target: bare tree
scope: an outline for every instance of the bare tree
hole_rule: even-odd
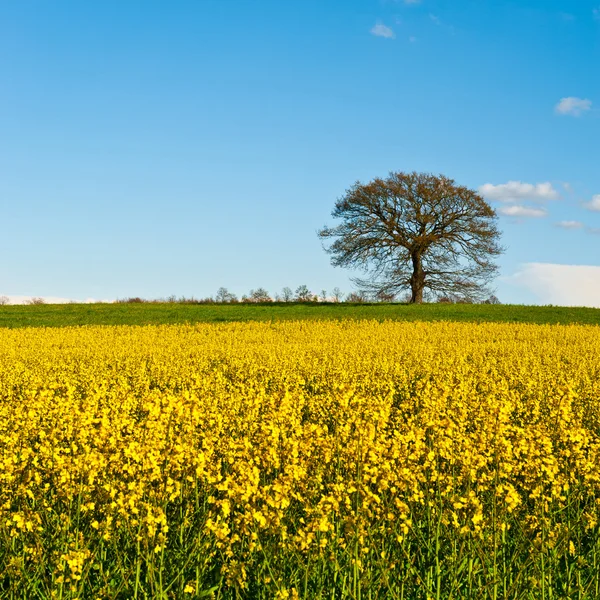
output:
[[[332,216],[343,221],[334,228],[325,227],[319,233],[320,239],[332,242],[327,250],[332,256],[331,262],[335,266],[359,268],[369,273],[367,279],[354,278],[354,282],[370,294],[397,294],[410,288],[410,303],[422,303],[426,289],[441,294],[455,294],[473,301],[484,297],[489,291],[486,287],[499,269],[492,259],[504,251],[498,242],[500,235],[496,225],[497,215],[480,195],[442,175],[436,176],[430,174],[393,172],[385,179],[377,178],[367,184],[356,183],[336,202]]]
[[[6,305],[10,304],[10,299],[6,296],[0,296],[0,305]]]
[[[296,289],[295,294],[295,302],[308,302],[313,301],[314,297],[306,285],[301,285]]]
[[[267,290],[263,288],[258,288],[255,290],[251,289],[248,297],[244,296],[242,299],[242,302],[248,302],[259,303],[272,302],[272,299],[269,294]]]
[[[333,301],[337,303],[341,302],[343,298],[343,292],[341,291],[339,287],[334,287],[332,294]]]
[[[353,303],[364,303],[368,301],[366,295],[363,291],[359,290],[358,291],[350,292],[346,297],[344,302]]]
[[[293,293],[291,289],[291,288],[287,287],[287,286],[283,288],[281,295],[281,297],[284,302],[288,302],[292,301],[293,297]]]
[[[238,301],[236,295],[228,291],[227,288],[220,287],[216,294],[215,301],[218,303],[234,303]]]

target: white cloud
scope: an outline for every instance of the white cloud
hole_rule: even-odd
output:
[[[584,203],[584,207],[591,211],[600,212],[600,194],[595,194],[590,202]]]
[[[508,183],[496,185],[488,183],[480,186],[479,191],[482,196],[491,200],[510,203],[526,200],[544,201],[549,200],[554,200],[560,198],[560,194],[554,188],[550,182],[534,184],[526,183],[518,181],[509,181]]]
[[[561,221],[556,223],[557,226],[562,228],[565,229],[579,229],[583,227],[583,225],[581,222],[573,220],[567,220],[565,221]]]
[[[565,306],[586,306],[600,308],[600,266],[574,265],[568,265],[545,263],[525,263],[513,276],[506,278],[507,282],[527,289],[533,293],[541,304],[551,304]]]
[[[417,37],[415,36],[410,36],[409,38],[409,42],[412,43],[418,42],[417,41]]]
[[[567,97],[561,99],[559,103],[555,107],[555,113],[562,115],[569,115],[577,117],[581,116],[581,115],[592,108],[592,101],[588,99],[583,99],[575,97]]]
[[[519,205],[512,205],[510,206],[502,207],[497,211],[502,215],[514,217],[526,217],[537,218],[544,217],[548,214],[544,209],[536,208],[532,208]]]
[[[391,39],[395,38],[395,35],[392,29],[384,24],[378,23],[370,30],[370,33],[377,37],[381,37]]]

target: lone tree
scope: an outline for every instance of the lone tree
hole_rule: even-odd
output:
[[[367,184],[356,183],[336,202],[332,216],[343,221],[334,228],[325,227],[318,232],[320,239],[331,242],[327,250],[332,256],[331,262],[335,266],[358,268],[368,272],[368,279],[354,278],[354,282],[364,290],[379,296],[392,295],[410,288],[410,303],[422,303],[424,290],[428,289],[436,293],[458,295],[470,301],[482,299],[489,292],[486,287],[498,270],[492,259],[504,251],[498,242],[500,235],[496,225],[498,215],[480,195],[444,176],[430,174],[393,172],[385,179],[377,178]]]

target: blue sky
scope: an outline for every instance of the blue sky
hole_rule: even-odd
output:
[[[0,3],[0,280],[0,294],[16,300],[30,296],[79,299],[128,297],[209,296],[223,285],[239,295],[261,286],[273,293],[305,283],[311,290],[352,289],[349,272],[331,267],[315,232],[327,223],[335,201],[355,180],[366,181],[394,170],[441,173],[482,192],[499,212],[505,252],[496,286],[498,298],[507,303],[600,304],[600,0],[326,0],[66,1],[11,0]]]

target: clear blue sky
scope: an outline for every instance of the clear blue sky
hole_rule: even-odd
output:
[[[500,216],[505,252],[496,291],[503,302],[600,304],[600,0],[324,0],[66,1],[6,0],[0,4],[0,295],[112,299],[125,296],[212,295],[221,285],[240,295],[261,285],[273,293],[305,283],[313,291],[351,288],[348,272],[331,267],[315,231],[328,222],[335,200],[356,180],[366,181],[394,170],[442,173],[469,187],[484,189]]]

